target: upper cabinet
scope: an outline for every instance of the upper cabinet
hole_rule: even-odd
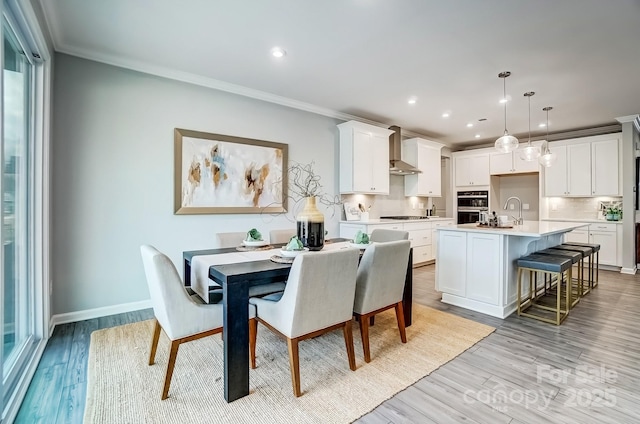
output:
[[[488,186],[490,183],[490,160],[489,153],[471,154],[465,152],[461,154],[454,153],[455,187],[474,186]]]
[[[405,196],[416,196],[441,197],[441,152],[442,144],[419,138],[413,138],[402,141],[402,160],[414,166],[423,172],[420,174],[408,175],[404,177],[405,191]]]
[[[550,150],[557,155],[557,159],[551,167],[544,169],[544,195],[548,197],[557,196],[561,197],[570,196],[584,197],[589,196],[620,196],[619,134],[612,135],[588,137],[549,144]]]
[[[521,159],[519,150],[507,153],[490,153],[490,175],[497,175],[514,174],[525,173],[530,173],[539,172],[539,168],[540,166],[537,159],[529,162]],[[519,145],[523,148],[526,144]],[[539,143],[534,143],[535,145],[539,145]]]
[[[338,125],[340,133],[340,143],[339,186],[341,194],[352,193],[381,194],[389,194],[389,137],[394,131],[355,121],[349,121]]]

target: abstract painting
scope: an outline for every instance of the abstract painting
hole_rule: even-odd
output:
[[[174,155],[175,159],[174,180],[174,213],[179,214],[218,214],[241,213],[270,213],[287,212],[287,198],[286,193],[288,145],[274,142],[201,132],[176,128],[174,132]]]

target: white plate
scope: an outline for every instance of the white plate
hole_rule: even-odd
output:
[[[243,240],[242,242],[244,246],[253,247],[258,247],[265,246],[269,243],[268,242],[264,240],[256,241],[251,241]]]
[[[304,250],[294,250],[290,251],[282,249],[280,251],[280,256],[284,257],[289,258],[295,257],[301,253],[303,253],[309,251],[308,247],[303,249]]]
[[[365,249],[372,244],[371,243],[371,242],[364,244],[362,244],[350,242],[349,245],[351,247],[355,247],[361,249]]]

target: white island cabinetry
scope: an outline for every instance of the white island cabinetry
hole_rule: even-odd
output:
[[[517,259],[539,250],[561,244],[565,233],[583,226],[583,223],[561,223],[532,221],[509,229],[477,227],[475,223],[444,227],[438,229],[438,248],[436,254],[436,290],[442,291],[442,302],[466,308],[500,318],[508,317],[517,308]]]

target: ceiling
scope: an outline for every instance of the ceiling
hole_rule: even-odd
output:
[[[531,127],[533,135],[544,135],[545,106],[551,106],[549,132],[556,132],[615,124],[615,118],[640,113],[640,0],[439,0],[333,0],[311,1],[289,0],[120,0],[98,1],[74,0],[40,0],[54,43],[56,51],[233,92],[330,116],[402,127],[406,135],[422,135],[456,148],[493,141],[504,132],[504,106],[498,103],[503,94],[503,81],[497,73],[510,70],[505,89],[511,98],[507,107],[507,127],[510,133],[526,139],[529,123],[527,98],[522,95],[530,90],[536,93],[531,99]],[[279,45],[288,52],[283,59],[274,59],[269,51]],[[415,105],[407,104],[410,97],[418,99]]]

